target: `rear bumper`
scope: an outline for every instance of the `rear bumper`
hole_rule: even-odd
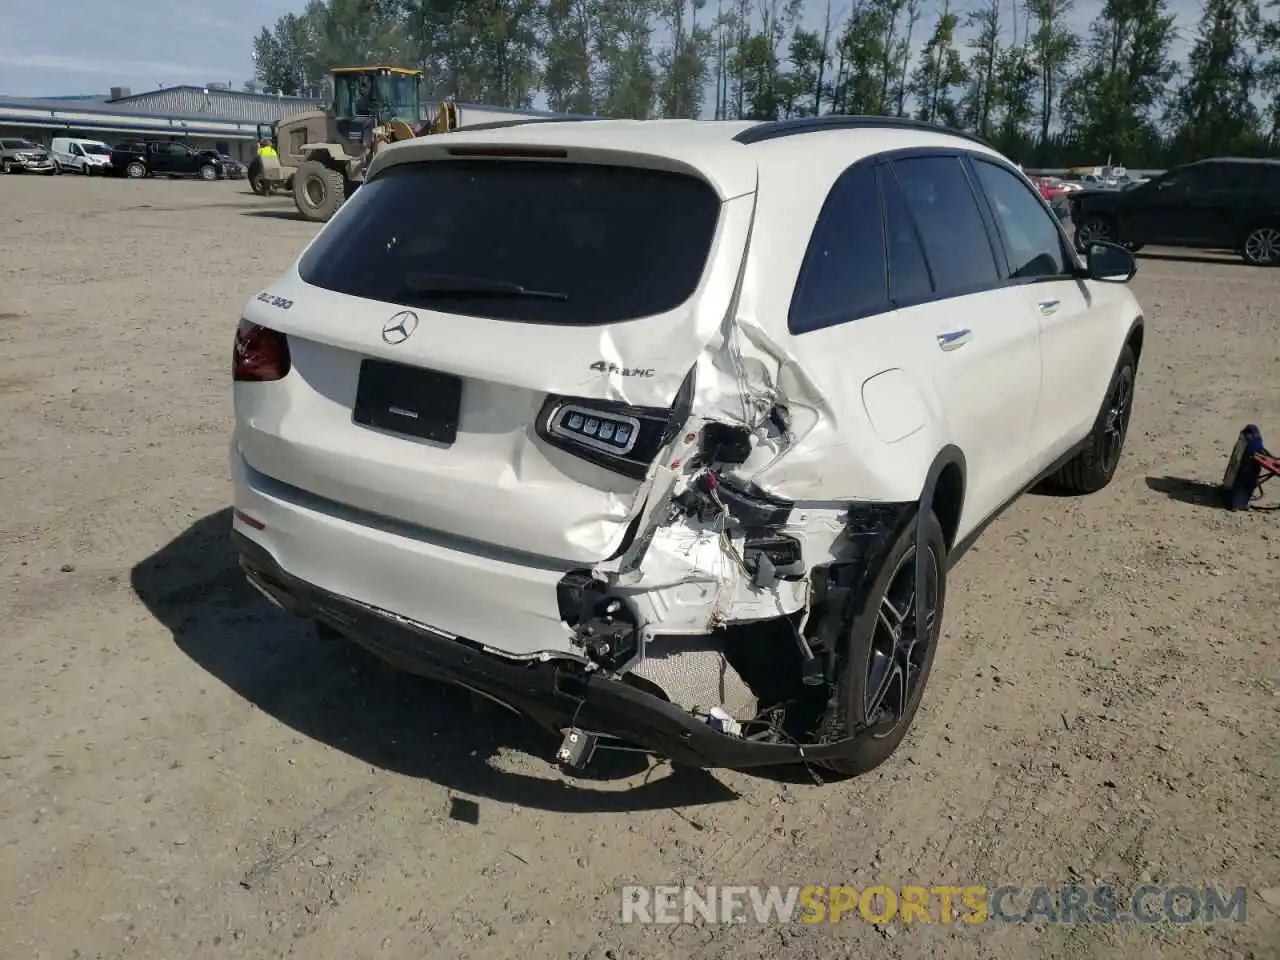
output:
[[[613,738],[692,767],[741,769],[843,758],[858,739],[810,746],[752,741],[723,733],[676,705],[602,672],[588,672],[575,660],[558,657],[519,660],[498,655],[465,638],[450,636],[404,618],[316,587],[286,572],[266,549],[236,529],[230,536],[241,567],[252,584],[287,611],[325,623],[395,667],[414,674],[476,691],[504,704],[549,731],[562,732],[572,727]]]

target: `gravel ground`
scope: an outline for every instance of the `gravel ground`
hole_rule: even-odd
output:
[[[288,200],[254,198],[241,183],[0,179],[0,572],[0,952],[5,958],[378,957],[715,957],[998,957],[1259,958],[1280,956],[1279,645],[1275,628],[1280,531],[1277,513],[1224,514],[1208,501],[1238,429],[1250,421],[1280,433],[1279,270],[1251,270],[1228,257],[1152,250],[1133,284],[1150,320],[1129,446],[1114,484],[1088,499],[1027,496],[994,525],[952,578],[943,645],[916,729],[895,758],[870,776],[835,786],[740,774],[613,770],[592,780],[562,776],[518,724],[473,708],[466,697],[393,672],[348,646],[323,643],[247,589],[227,553],[230,342],[239,307],[292,259],[315,228],[293,218]],[[1245,923],[1053,924],[619,925],[623,883],[817,884],[1174,884],[1250,887]]]

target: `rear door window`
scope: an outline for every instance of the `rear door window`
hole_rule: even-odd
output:
[[[637,168],[575,163],[514,160],[443,160],[395,166],[357,190],[333,228],[324,231],[299,262],[304,281],[329,290],[378,301],[510,321],[570,325],[599,325],[655,315],[677,308],[694,295],[704,271],[720,214],[721,200],[708,183],[688,175]]]
[[[1235,192],[1266,191],[1270,189],[1280,189],[1280,163],[1223,163],[1220,177],[1223,189]]]
[[[881,169],[880,180],[884,206],[890,282],[890,295],[896,307],[903,307],[929,299],[934,295],[934,288],[917,229],[892,169],[886,166]]]
[[[949,297],[988,288],[1001,281],[987,229],[961,160],[954,156],[924,156],[895,160],[891,163],[904,197],[917,225],[938,297]]]
[[[846,170],[831,189],[816,222],[798,278],[789,313],[789,331],[797,334],[830,326],[891,309],[888,296],[884,238],[875,167],[868,163],[859,163]]]

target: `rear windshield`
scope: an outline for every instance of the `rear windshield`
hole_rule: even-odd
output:
[[[336,228],[325,231],[299,262],[300,275],[308,283],[337,292],[390,303],[504,320],[561,325],[607,324],[661,313],[683,304],[696,290],[708,257],[720,210],[719,197],[705,181],[681,174],[624,167],[545,161],[447,160],[395,166],[354,193]]]

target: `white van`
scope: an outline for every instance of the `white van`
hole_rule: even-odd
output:
[[[100,174],[109,171],[111,148],[101,141],[77,138],[55,137],[52,141],[52,153],[57,172],[74,171],[87,175]]]

